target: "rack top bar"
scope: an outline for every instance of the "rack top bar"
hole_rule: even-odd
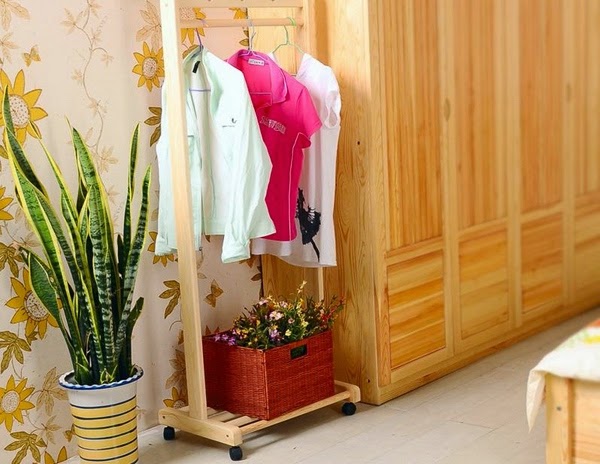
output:
[[[189,20],[184,20],[180,21],[180,28],[215,28],[238,27],[250,27],[273,26],[303,26],[304,22],[303,18],[297,18],[293,20],[289,18],[266,18],[262,19],[258,18],[249,20],[243,19],[235,20],[237,19]]]
[[[279,8],[302,8],[304,5],[304,0],[177,0],[176,2],[177,6],[182,7],[213,8],[258,8],[262,7]]]

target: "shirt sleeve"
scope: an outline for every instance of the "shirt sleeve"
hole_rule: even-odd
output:
[[[173,212],[173,198],[171,178],[171,164],[169,154],[169,140],[166,98],[166,92],[163,86],[162,93],[161,134],[156,146],[159,180],[159,205],[156,243],[155,246],[155,254],[159,256],[173,253],[176,249],[175,232],[173,228],[174,221]]]
[[[341,122],[340,116],[341,110],[341,99],[339,86],[332,70],[327,79],[330,84],[328,87],[325,100],[326,112],[326,116],[322,124],[329,129],[331,129],[339,126]]]
[[[311,136],[321,128],[322,124],[312,99],[307,89],[303,88],[300,93],[296,106],[296,114],[299,119],[299,132],[301,136],[299,138],[302,148],[307,148],[311,146]]]
[[[162,92],[161,135],[156,146],[159,175],[159,200],[157,234],[155,246],[155,254],[159,256],[172,254],[177,252],[177,236],[176,229],[174,196],[172,182],[171,155],[170,151],[167,109],[167,96],[164,86]],[[197,139],[194,134],[193,125],[193,115],[187,111],[186,115],[187,123],[187,137],[191,186],[192,214],[191,220],[194,228],[194,243],[195,249],[201,249],[201,223],[202,219],[200,207],[201,203],[200,192],[199,156],[195,146]]]
[[[271,161],[266,147],[263,141],[254,109],[245,83],[242,78],[243,96],[237,103],[244,108],[237,134],[232,152],[235,158],[231,160],[232,172],[232,195],[229,212],[225,228],[225,233],[222,254],[222,260],[225,264],[250,258],[250,239],[269,235],[275,232],[275,227],[269,215],[265,199],[272,168]]]

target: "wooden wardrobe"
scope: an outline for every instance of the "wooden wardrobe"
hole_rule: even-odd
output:
[[[325,292],[347,296],[348,307],[336,329],[336,377],[360,385],[364,400],[377,405],[600,303],[600,0],[315,0],[320,49],[316,56],[333,68],[342,86],[343,126],[338,160],[336,210],[338,268],[325,271]],[[315,282],[314,271],[292,268],[274,258],[263,259],[264,289],[280,294],[292,290],[304,278]]]

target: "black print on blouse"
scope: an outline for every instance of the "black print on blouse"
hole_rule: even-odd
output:
[[[299,221],[303,245],[312,244],[318,260],[320,263],[320,252],[316,244],[313,239],[319,233],[321,222],[321,213],[310,207],[306,202],[302,188],[298,190],[296,217]]]

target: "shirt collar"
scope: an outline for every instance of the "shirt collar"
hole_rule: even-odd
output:
[[[288,94],[288,90],[284,71],[266,54],[254,51],[250,52],[246,50],[242,49],[230,57],[227,62],[234,67],[241,70],[241,60],[247,61],[252,58],[263,60],[269,69],[270,82],[262,82],[258,83],[258,81],[253,82],[253,88],[249,88],[250,93],[255,92],[270,92],[272,99],[272,104],[283,103],[286,99]],[[248,72],[248,67],[245,71]]]
[[[199,66],[203,67],[205,71],[211,91],[210,98],[210,110],[211,114],[216,114],[220,99],[223,93],[223,89],[221,81],[218,77],[217,72],[214,68],[214,63],[217,58],[204,47],[198,47],[186,56],[183,63],[186,88],[189,92],[191,88],[194,67],[199,60]]]

